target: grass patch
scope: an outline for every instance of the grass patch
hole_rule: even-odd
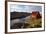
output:
[[[42,19],[41,18],[37,19],[30,19],[24,22],[28,22],[24,25],[24,27],[29,28],[38,28],[42,27]]]

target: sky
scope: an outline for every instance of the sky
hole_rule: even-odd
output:
[[[38,12],[42,13],[42,7],[40,6],[28,5],[17,5],[13,4],[13,6],[11,3],[10,8],[10,12],[15,12],[13,11],[20,12],[25,12],[32,13],[32,11],[40,11]]]

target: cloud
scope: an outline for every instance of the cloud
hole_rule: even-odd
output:
[[[42,7],[41,6],[37,6],[29,5],[12,5],[10,6],[11,12],[17,11],[18,12],[27,12],[31,13],[33,10],[36,11],[42,12]]]

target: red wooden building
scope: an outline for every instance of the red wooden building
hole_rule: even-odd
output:
[[[40,11],[32,11],[32,18],[41,18],[41,16],[39,12]]]

